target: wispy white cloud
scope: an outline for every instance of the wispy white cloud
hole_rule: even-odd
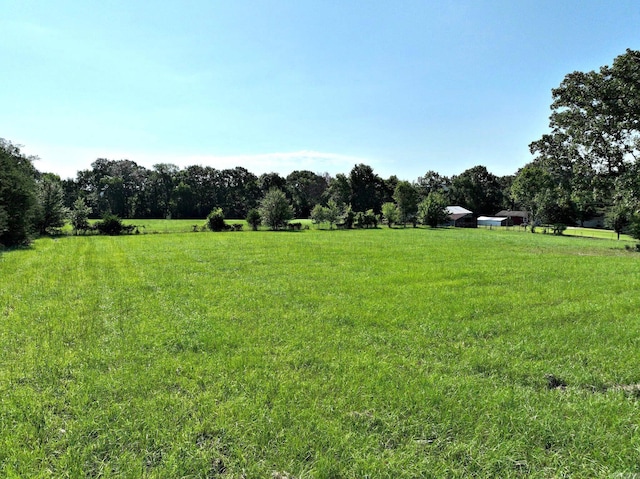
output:
[[[242,167],[257,175],[269,172],[276,172],[284,176],[295,170],[308,170],[318,173],[328,172],[333,175],[340,173],[348,173],[355,164],[365,163],[377,170],[377,164],[382,163],[369,158],[341,154],[308,150],[251,154],[221,155],[154,153],[120,150],[89,148],[67,148],[56,146],[33,145],[24,149],[24,153],[38,156],[39,158],[35,165],[38,170],[45,172],[53,172],[64,178],[75,178],[79,170],[90,169],[93,161],[98,158],[106,158],[114,160],[128,159],[148,168],[159,163],[172,163],[182,168],[193,165],[209,166],[219,169]]]

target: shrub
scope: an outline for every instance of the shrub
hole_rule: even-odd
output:
[[[255,208],[248,211],[246,219],[248,225],[252,226],[253,231],[257,231],[261,223],[261,219],[260,212],[256,209]]]
[[[367,227],[372,226],[373,228],[377,228],[379,220],[379,216],[374,213],[373,209],[370,209],[365,212],[364,217],[365,226]]]
[[[347,206],[344,212],[343,217],[343,222],[345,227],[349,229],[353,228],[354,223],[355,219],[355,213],[352,209],[351,206]]]
[[[559,224],[554,224],[552,227],[553,234],[556,235],[563,235],[564,232],[567,228],[568,227],[564,224],[558,223]]]
[[[224,216],[223,212],[221,208],[214,208],[207,217],[207,226],[209,230],[217,232],[225,230],[226,224],[224,220]]]
[[[104,216],[102,220],[96,223],[95,226],[96,230],[101,234],[110,235],[118,235],[122,234],[126,232],[129,232],[135,227],[131,226],[131,227],[123,225],[122,220],[116,215],[115,215],[109,213]]]

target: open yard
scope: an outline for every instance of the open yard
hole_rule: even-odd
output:
[[[379,478],[452,477],[632,477],[640,472],[640,256],[614,241],[489,230],[423,229],[333,231],[145,234],[120,237],[68,237],[38,240],[31,249],[10,251],[0,255],[0,477]]]

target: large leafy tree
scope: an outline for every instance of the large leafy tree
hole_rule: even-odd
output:
[[[437,192],[446,196],[450,190],[451,186],[451,180],[449,177],[441,175],[433,170],[429,170],[422,176],[418,178],[416,186],[419,193],[422,198],[426,198],[430,192]]]
[[[327,201],[331,199],[335,201],[339,206],[343,207],[349,205],[351,196],[351,187],[349,183],[349,180],[346,175],[339,173],[334,177],[329,179],[327,188],[324,195]]]
[[[532,231],[536,225],[545,224],[567,223],[571,221],[572,207],[569,192],[556,182],[553,175],[542,166],[534,162],[527,165],[520,170],[514,179],[511,190],[514,201],[521,207],[528,211],[532,220]]]
[[[349,181],[351,192],[350,203],[354,211],[360,212],[364,212],[371,209],[376,213],[380,213],[382,204],[381,185],[382,181],[369,165],[359,164],[352,169],[349,175]]]
[[[178,177],[178,187],[176,191],[176,211],[179,211],[179,217],[196,218],[203,218],[219,203],[218,194],[219,185],[217,180],[219,175],[219,171],[211,167],[205,167],[198,165],[192,165],[179,172]]]
[[[241,167],[237,167],[232,169],[225,169],[220,172],[218,186],[220,204],[227,217],[232,218],[245,218],[249,210],[255,207],[260,197],[260,191],[258,185],[258,178],[246,169]]]
[[[477,214],[486,214],[490,215],[494,214],[501,209],[504,202],[502,186],[497,176],[489,172],[485,166],[480,165],[466,170],[459,175],[453,177],[451,183],[451,189],[449,193],[451,203],[462,205]]]
[[[312,210],[315,205],[322,202],[323,195],[328,186],[326,179],[322,176],[307,170],[296,170],[287,176],[286,181],[287,190],[293,202],[293,207],[297,218],[308,218]]]
[[[277,230],[286,225],[289,220],[293,218],[293,210],[284,192],[276,188],[273,188],[269,190],[260,203],[259,211],[262,223],[269,227],[273,230]]]
[[[400,181],[397,182],[393,196],[398,208],[399,217],[399,221],[405,225],[410,221],[415,222],[418,210],[419,195],[417,189],[412,184],[407,181]]]
[[[583,72],[575,72],[568,74],[558,88],[552,90],[553,97],[552,112],[550,120],[553,135],[564,135],[568,143],[581,158],[591,163],[598,171],[610,175],[616,175],[624,171],[628,162],[637,158],[640,153],[640,51],[627,50],[625,54],[618,56],[614,61],[612,66],[602,66],[599,71]]]
[[[94,214],[100,217],[109,212],[124,218],[132,217],[140,208],[139,204],[143,197],[148,170],[129,160],[112,160],[100,158],[92,163],[92,169],[78,172],[77,179],[79,190],[79,195],[86,198]]]
[[[567,192],[578,220],[585,220],[599,208],[616,203],[618,179],[626,176],[640,157],[640,51],[629,50],[616,58],[611,66],[603,66],[597,71],[569,73],[558,87],[552,90],[553,99],[550,121],[551,133],[532,143],[530,149],[541,167],[550,173],[557,186]]]
[[[427,225],[434,228],[446,221],[448,217],[447,206],[447,202],[443,194],[437,191],[433,191],[428,194],[426,198],[422,200],[418,206],[418,216],[422,224]]]
[[[176,165],[168,163],[161,163],[153,165],[153,170],[147,173],[146,194],[146,204],[140,204],[142,210],[148,211],[149,216],[157,218],[165,218],[171,216],[175,209],[176,204],[175,199],[179,169]]]
[[[287,186],[287,180],[278,173],[274,172],[264,173],[258,178],[257,183],[258,187],[261,191],[262,195],[266,194],[271,188],[276,188],[285,191]]]

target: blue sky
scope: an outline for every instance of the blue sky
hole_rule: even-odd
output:
[[[0,137],[25,146],[22,151],[41,157],[35,167],[71,178],[98,158],[129,159],[147,167],[166,161],[182,167],[198,163],[224,169],[241,165],[256,174],[273,171],[286,175],[296,169],[347,174],[356,163],[367,163],[382,177],[393,175],[412,181],[430,169],[449,176],[481,164],[497,175],[511,174],[531,160],[527,145],[547,132],[551,89],[558,86],[567,72],[598,69],[629,49],[640,49],[640,2],[636,0],[596,1],[589,0],[433,1],[234,0],[130,1],[3,0],[0,4]]]

